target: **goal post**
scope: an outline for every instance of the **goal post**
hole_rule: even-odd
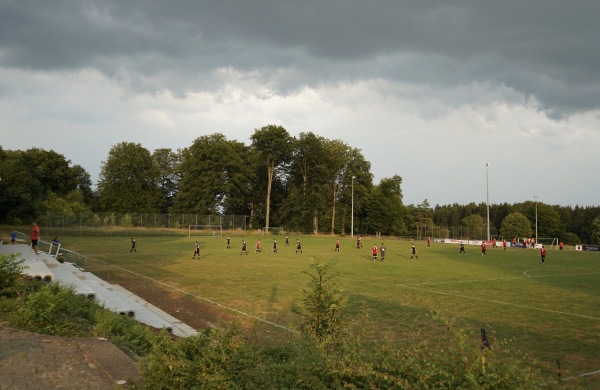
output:
[[[539,245],[543,245],[548,248],[557,250],[559,245],[559,239],[557,238],[546,238],[538,237],[536,244]]]
[[[188,237],[204,236],[205,237],[222,237],[222,232],[223,230],[222,225],[189,225],[188,230]]]
[[[264,227],[260,230],[262,230],[263,235],[268,235],[266,234],[273,235],[279,235],[283,234],[283,227],[267,227],[269,228]]]

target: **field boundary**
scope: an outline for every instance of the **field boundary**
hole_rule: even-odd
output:
[[[183,289],[155,279],[149,277],[124,268],[112,265],[111,266],[112,268],[120,270],[151,281],[169,288],[170,289],[180,292],[184,294],[204,301],[225,309],[269,325],[275,327],[285,330],[292,333],[299,333],[299,331],[292,329],[287,327],[242,311],[222,304],[210,299],[194,294]]]
[[[569,316],[573,316],[578,317],[596,320],[600,320],[600,317],[595,317],[579,314],[565,312],[548,309],[545,309],[532,306],[518,304],[514,303],[495,300],[477,297],[469,296],[463,294],[459,294],[433,290],[422,288],[417,287],[409,285],[398,285],[396,286],[401,287],[428,292],[436,294],[452,296],[474,300],[484,301],[499,304],[529,309],[547,312]],[[496,280],[503,278],[493,279]]]
[[[524,279],[524,277],[531,278],[558,277],[568,276],[591,275],[595,275],[600,274],[600,272],[594,273],[585,272],[585,273],[558,274],[544,275],[534,276],[526,274],[534,270],[530,270],[528,271],[524,271],[522,276],[511,276],[494,278],[484,279],[473,279],[459,280],[443,281],[435,282],[413,283],[405,283],[396,285],[399,287],[407,287],[418,286],[431,285],[446,284],[459,283],[482,282],[502,280],[519,279]]]

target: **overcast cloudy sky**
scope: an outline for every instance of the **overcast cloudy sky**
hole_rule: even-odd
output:
[[[397,174],[403,178],[404,204],[418,204],[427,198],[431,204],[485,202],[488,187],[490,203],[517,203],[538,198],[548,204],[593,206],[600,204],[600,1],[456,1],[452,2],[381,0],[172,0],[168,1],[116,0],[0,0],[0,141],[3,149],[24,150],[33,147],[54,150],[89,171],[94,183],[112,145],[125,141],[138,143],[150,150],[166,147],[174,150],[190,146],[197,137],[218,132],[247,144],[255,129],[271,124],[282,125],[294,136],[310,131],[330,139],[340,139],[361,150],[372,166],[375,181]]]

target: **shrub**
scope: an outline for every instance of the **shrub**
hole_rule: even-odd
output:
[[[81,295],[75,294],[72,288],[64,287],[57,283],[47,284],[39,282],[30,285],[17,305],[15,316],[16,323],[23,328],[41,333],[67,335],[77,335],[88,334],[94,322],[94,314],[98,307],[94,302]]]
[[[95,324],[93,330],[94,335],[104,337],[108,339],[120,348],[134,353],[139,356],[147,355],[151,351],[153,346],[161,337],[147,327],[141,324],[134,319],[128,316],[116,314],[105,309],[98,309],[95,315]]]
[[[329,269],[336,263],[332,262],[323,264],[318,262],[311,258],[313,262],[310,266],[316,273],[305,272],[311,279],[307,288],[303,290],[305,295],[304,301],[305,313],[305,328],[309,336],[313,338],[318,342],[329,343],[339,339],[343,337],[345,333],[345,325],[343,319],[343,314],[347,304],[347,299],[342,290],[332,281],[338,274],[330,274]]]
[[[13,296],[17,293],[17,289],[24,267],[23,265],[24,259],[18,259],[18,254],[4,254],[0,253],[0,296]]]

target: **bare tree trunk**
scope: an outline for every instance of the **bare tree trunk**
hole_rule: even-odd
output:
[[[269,226],[270,212],[270,201],[271,189],[274,171],[274,162],[269,162],[268,165],[268,183],[267,188],[266,209],[266,216],[265,229],[266,229],[265,233],[268,233]]]
[[[335,184],[334,182],[333,194],[332,211],[332,216],[331,233],[332,237],[335,233],[335,217],[336,197],[336,191]]]

